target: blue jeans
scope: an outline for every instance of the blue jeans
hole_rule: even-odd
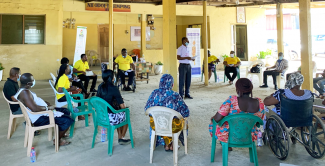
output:
[[[313,86],[322,96],[323,94],[325,91],[324,92],[325,79],[324,77],[320,77],[318,78],[314,78],[313,81]]]

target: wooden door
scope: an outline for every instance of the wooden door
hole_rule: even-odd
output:
[[[108,40],[109,32],[109,26],[108,24],[98,25],[98,35],[99,45],[98,43],[99,49],[98,47],[99,52],[98,52],[100,57],[101,57],[102,62],[108,62],[109,52],[109,38]]]

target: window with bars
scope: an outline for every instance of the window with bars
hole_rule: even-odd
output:
[[[45,15],[1,15],[0,13],[0,44],[45,44]]]

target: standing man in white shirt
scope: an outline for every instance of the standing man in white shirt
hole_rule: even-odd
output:
[[[189,41],[187,37],[183,37],[182,40],[182,45],[178,48],[177,53],[177,58],[179,61],[179,93],[182,98],[184,98],[184,82],[185,84],[185,98],[194,99],[190,96],[189,92],[191,83],[191,68],[190,61],[194,61],[195,59],[195,57],[190,57],[189,51],[187,47],[189,43]]]

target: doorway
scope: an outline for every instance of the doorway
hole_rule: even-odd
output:
[[[98,43],[99,41],[98,48],[98,53],[101,58],[101,61],[104,62],[108,62],[109,52],[109,37],[108,39],[109,33],[109,25],[107,24],[103,24],[98,26]]]
[[[243,61],[247,61],[248,60],[247,51],[247,25],[232,25],[232,29],[231,27],[232,33],[232,47],[231,49],[236,51],[235,55]]]

